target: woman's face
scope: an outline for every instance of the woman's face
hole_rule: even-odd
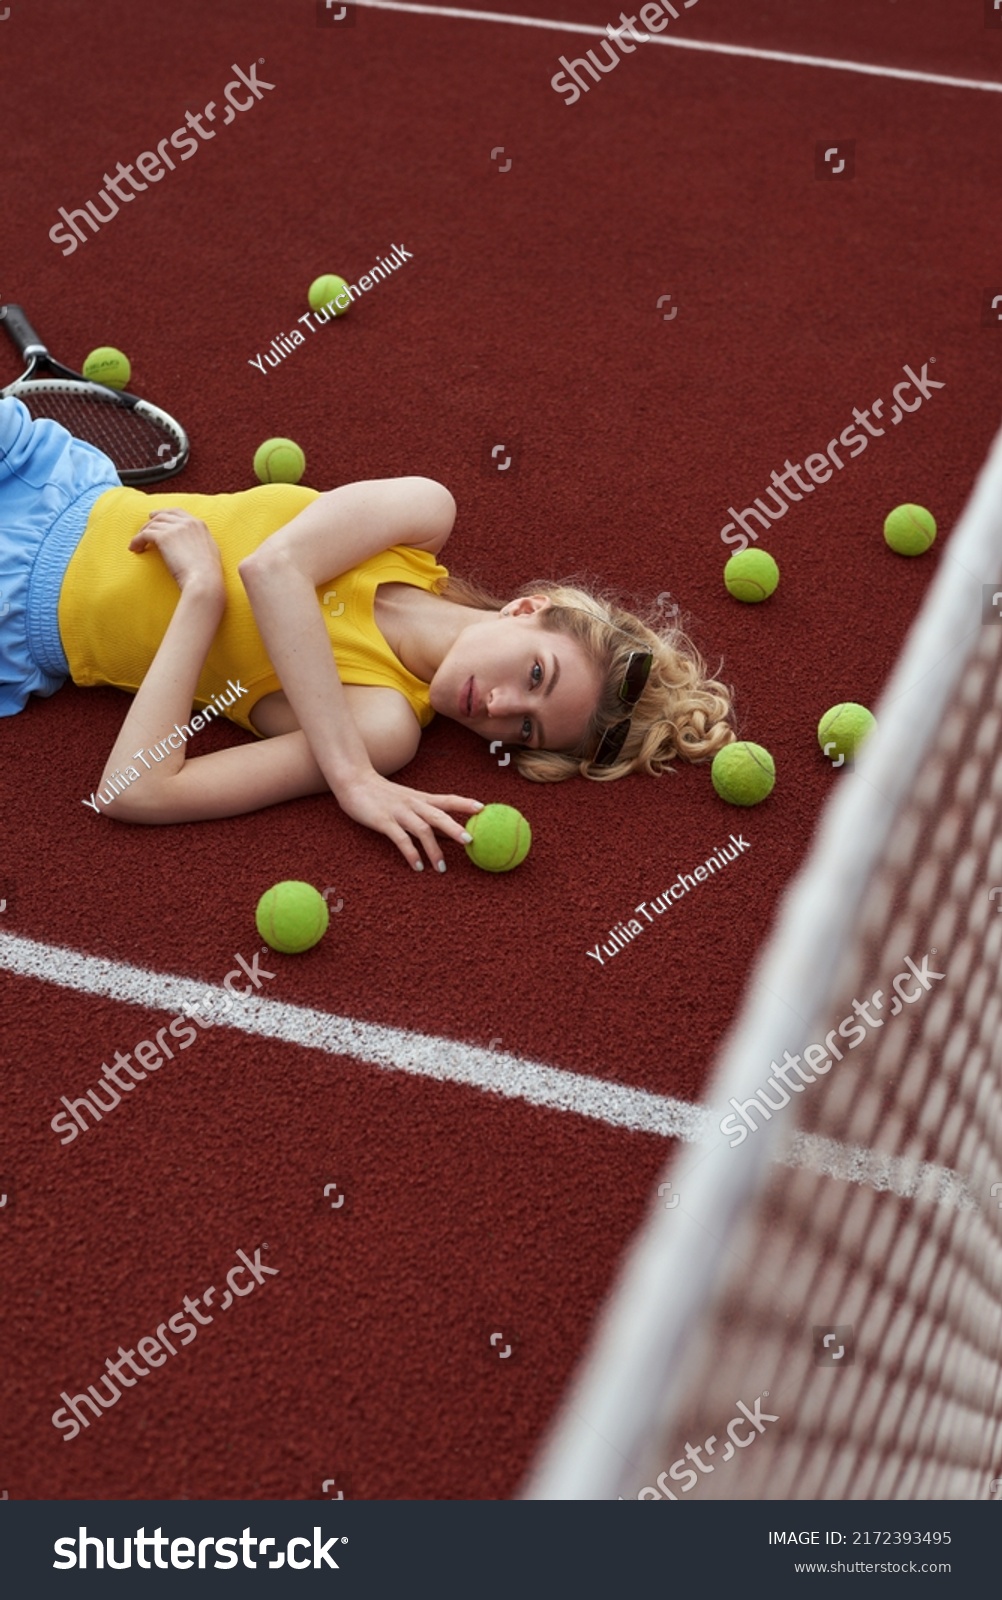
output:
[[[603,687],[600,672],[577,641],[560,632],[547,630],[540,626],[540,612],[550,604],[547,596],[533,595],[510,602],[503,613],[473,622],[462,630],[430,682],[430,698],[433,709],[471,728],[487,740],[558,751],[574,749],[582,739]]]

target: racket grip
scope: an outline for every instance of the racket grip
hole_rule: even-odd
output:
[[[0,307],[0,317],[19,352],[23,356],[48,353],[45,346],[29,322],[21,307],[12,303]]]

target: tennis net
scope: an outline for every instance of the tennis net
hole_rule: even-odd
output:
[[[851,773],[841,773],[806,863],[788,891],[722,1051],[707,1098],[714,1108],[709,1141],[678,1151],[626,1261],[585,1356],[521,1494],[526,1499],[993,1499],[1002,1484],[1002,443],[999,433],[877,709],[878,727]],[[773,1072],[789,1056],[817,1069],[807,1082],[795,1068]]]

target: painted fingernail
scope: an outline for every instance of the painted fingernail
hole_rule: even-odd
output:
[[[446,863],[444,860],[440,860],[437,864],[437,870],[443,873],[447,870]]]
[[[460,835],[461,841],[465,844],[472,842],[472,836],[469,832],[464,830]]]
[[[424,870],[424,862],[420,860],[414,863],[414,869],[419,872]]]

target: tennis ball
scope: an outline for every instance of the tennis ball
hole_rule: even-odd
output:
[[[271,948],[282,953],[300,953],[315,946],[327,930],[329,919],[328,905],[321,894],[309,884],[298,880],[287,880],[272,886],[261,896],[256,909],[256,924],[259,934]]]
[[[308,301],[311,308],[316,312],[329,306],[335,316],[344,315],[350,307],[352,299],[348,295],[340,306],[336,302],[338,296],[344,296],[347,285],[344,279],[339,276],[331,274],[324,274],[314,280],[308,289]]]
[[[466,823],[467,830],[472,836],[472,841],[465,846],[468,857],[482,869],[493,872],[505,872],[519,865],[525,858],[531,846],[531,831],[528,821],[518,810],[506,804],[488,804],[482,811],[471,816]]]
[[[131,373],[131,365],[124,353],[113,347],[99,347],[90,352],[83,365],[82,372],[84,377],[89,380],[117,390],[125,389],[130,381]]]
[[[865,739],[876,727],[876,720],[868,709],[858,704],[849,702],[835,705],[824,714],[819,723],[817,733],[819,745],[826,756],[834,762],[837,758],[852,759]]]
[[[892,550],[902,555],[912,557],[922,554],[930,548],[936,537],[937,527],[935,519],[926,508],[912,504],[903,504],[890,512],[884,523],[884,539]]]
[[[749,603],[758,603],[772,595],[779,581],[779,568],[773,557],[764,551],[756,549],[745,549],[732,555],[724,567],[724,581],[729,593],[738,600]]]
[[[274,437],[263,442],[254,454],[254,470],[261,483],[299,483],[305,470],[305,456],[301,448],[292,440],[284,437]]]
[[[711,769],[711,779],[717,794],[730,804],[749,806],[759,803],[770,795],[775,785],[775,764],[769,752],[758,744],[746,741],[731,742],[719,750],[714,758]]]

